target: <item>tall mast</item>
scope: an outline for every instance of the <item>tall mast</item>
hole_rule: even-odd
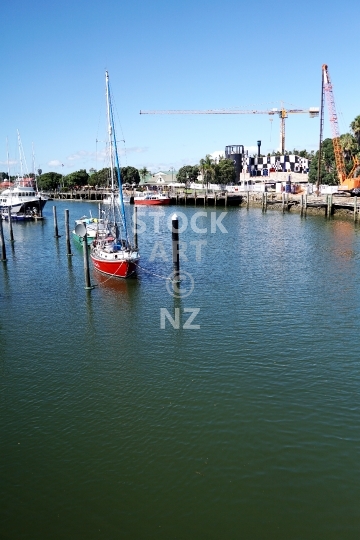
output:
[[[6,142],[7,156],[7,166],[8,178],[9,183],[10,181],[10,174],[9,157],[8,140],[7,136],[6,138]]]
[[[20,162],[20,170],[21,176],[23,179],[23,164],[22,159],[21,146],[21,142],[19,130],[17,130],[18,138],[18,146]]]
[[[111,182],[112,200],[114,200],[114,173],[113,154],[112,131],[111,117],[110,108],[109,82],[109,76],[106,70],[106,96],[107,108],[108,130],[109,149],[110,155]]]
[[[325,95],[324,82],[324,70],[322,67],[322,79],[321,98],[320,121],[320,134],[319,143],[318,164],[318,168],[317,181],[316,185],[317,187],[317,191],[319,191],[319,187],[321,183],[321,173],[322,151],[323,136],[324,120],[324,99]]]
[[[38,189],[37,186],[37,182],[35,168],[35,157],[34,148],[34,144],[32,141],[32,165],[34,177],[34,186],[37,192]]]

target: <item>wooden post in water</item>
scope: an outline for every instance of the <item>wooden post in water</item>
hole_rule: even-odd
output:
[[[304,196],[305,195],[301,194],[300,201],[300,213],[301,217],[303,215],[304,201]]]
[[[91,284],[90,278],[89,261],[89,257],[88,253],[89,247],[87,241],[87,235],[86,232],[83,238],[83,244],[84,264],[85,288],[85,290],[90,290],[94,288]]]
[[[67,256],[72,256],[70,239],[69,220],[69,210],[67,209],[65,209],[65,224],[66,238]]]
[[[179,231],[178,216],[175,214],[173,214],[172,219],[172,247],[173,269],[173,283],[179,283],[180,279],[180,272],[179,249]]]
[[[11,212],[11,208],[9,205],[8,210],[8,215],[9,225],[10,241],[11,243],[15,243],[14,242],[13,226]],[[1,215],[0,218],[1,220]]]
[[[60,236],[58,232],[57,216],[56,207],[57,206],[53,206],[53,210],[54,228],[54,234],[55,238],[59,238]]]
[[[247,192],[247,201],[246,205],[247,207],[247,211],[249,208],[250,196],[249,189]]]
[[[4,238],[3,229],[2,216],[0,213],[0,233],[1,251],[1,260],[2,262],[6,262],[6,248]]]
[[[282,195],[282,211],[284,214],[285,208],[285,192],[283,192]]]
[[[226,190],[225,195],[225,207],[227,207],[227,201],[228,195]]]
[[[304,213],[306,217],[307,209],[307,194],[305,194],[304,199]]]
[[[194,190],[194,204],[196,207],[196,190]]]
[[[330,219],[332,214],[333,206],[333,195],[331,194],[329,195],[328,196],[328,218]]]
[[[214,205],[216,208],[217,198],[216,193],[214,190]]]
[[[262,192],[262,196],[261,203],[262,211],[264,211],[264,200],[265,196],[264,192]]]
[[[134,206],[133,220],[134,234],[134,247],[137,251],[138,247],[138,241],[137,222],[137,207],[135,204]]]
[[[354,223],[356,223],[357,219],[357,196],[355,196],[354,199]]]

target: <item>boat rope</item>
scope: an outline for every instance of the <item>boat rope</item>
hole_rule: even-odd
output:
[[[151,274],[152,276],[157,277],[164,280],[168,280],[172,282],[173,280],[169,277],[162,276],[155,273],[149,270],[148,270],[136,263],[134,263],[138,268],[146,272],[147,273]]]

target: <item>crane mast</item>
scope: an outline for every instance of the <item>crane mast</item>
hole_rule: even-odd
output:
[[[331,127],[336,166],[340,183],[343,184],[347,178],[342,148],[340,142],[340,137],[337,114],[335,104],[332,85],[327,65],[325,63],[322,67],[322,82],[327,103],[330,123]]]

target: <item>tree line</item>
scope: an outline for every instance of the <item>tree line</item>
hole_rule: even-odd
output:
[[[102,188],[106,187],[110,187],[111,177],[111,169],[107,167],[95,172],[90,175],[84,168],[66,175],[62,175],[56,172],[47,172],[37,177],[38,188],[45,191],[62,190],[72,190],[86,186]],[[139,184],[141,177],[145,178],[149,171],[145,167],[139,170],[131,165],[120,169],[121,178],[122,184],[136,185]],[[115,177],[117,182],[117,171],[115,168]]]
[[[180,168],[176,176],[177,181],[186,184],[196,182],[207,183],[230,184],[234,182],[236,177],[236,174],[233,160],[220,157],[218,161],[211,157],[208,153],[205,158],[201,159],[198,165],[186,165]],[[202,180],[197,179],[201,172]]]

